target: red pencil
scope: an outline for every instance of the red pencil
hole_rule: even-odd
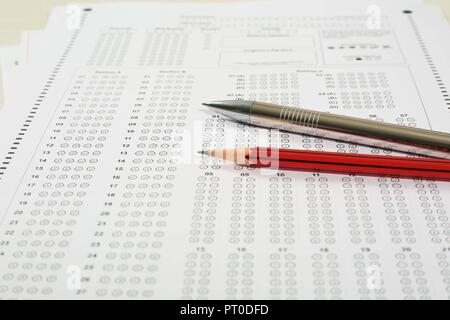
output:
[[[372,176],[385,176],[403,178],[416,178],[437,180],[450,181],[450,160],[434,158],[417,158],[398,156],[387,156],[331,152],[289,149],[267,148],[256,147],[255,148],[222,149],[200,152],[206,155],[232,161],[240,165],[259,168],[268,168],[284,170],[293,170],[319,172],[345,174],[350,174]]]

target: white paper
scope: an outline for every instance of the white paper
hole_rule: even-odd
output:
[[[8,85],[10,84],[10,81],[3,83],[3,79],[8,79],[13,78],[14,71],[16,66],[16,62],[18,55],[19,47],[2,47],[0,50],[0,100],[1,98],[0,105],[0,111],[3,105],[5,98],[5,93],[9,91]]]
[[[204,101],[224,99],[251,99],[297,106],[448,132],[449,113],[441,83],[448,87],[449,61],[426,22],[432,14],[416,3],[391,5],[381,1],[369,9],[374,0],[342,7],[319,1],[315,6],[275,6],[271,3],[245,4],[198,6],[133,4],[82,6],[80,29],[64,28],[67,12],[62,8],[56,9],[42,39],[53,48],[31,58],[33,62],[28,68],[27,95],[16,98],[27,105],[22,112],[6,112],[0,130],[22,132],[15,145],[3,146],[2,154],[9,157],[0,172],[0,298],[79,298],[246,299],[382,299],[386,298],[413,299],[448,298],[450,272],[449,183],[241,168],[196,154],[197,150],[237,146],[271,146],[364,153],[390,153],[381,150],[231,123],[200,105]]]

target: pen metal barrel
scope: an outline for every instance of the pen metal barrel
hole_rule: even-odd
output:
[[[254,125],[294,132],[365,145],[434,157],[450,159],[450,134],[446,133],[368,120],[293,107],[257,102],[251,102],[248,122]]]

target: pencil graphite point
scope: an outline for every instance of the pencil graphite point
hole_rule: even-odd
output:
[[[207,155],[209,155],[209,151],[203,150],[197,152],[200,154]]]

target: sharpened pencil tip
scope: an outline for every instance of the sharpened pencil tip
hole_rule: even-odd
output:
[[[208,155],[209,157],[209,152],[204,150],[200,150],[202,151],[198,151],[199,154]]]

